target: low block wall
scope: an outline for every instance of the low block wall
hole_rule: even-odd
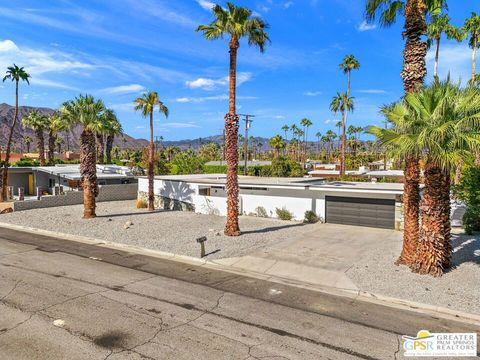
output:
[[[64,194],[66,195],[54,196],[46,196],[41,198],[41,200],[35,200],[17,201],[13,202],[13,211],[21,211],[35,209],[82,204],[83,202],[83,191],[69,191]],[[106,185],[100,186],[99,196],[97,198],[97,202],[117,201],[128,200],[134,200],[137,198],[138,184],[123,184],[121,185]]]

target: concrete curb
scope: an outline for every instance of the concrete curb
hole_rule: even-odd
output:
[[[411,311],[445,319],[480,326],[480,315],[454,310],[443,307],[390,297],[365,291],[329,287],[320,285],[272,275],[268,275],[244,269],[237,268],[198,258],[161,251],[148,249],[135,246],[107,241],[78,235],[74,235],[0,222],[0,228],[3,228],[20,231],[37,235],[42,235],[50,237],[113,249],[119,249],[133,253],[195,265],[245,276],[273,282],[284,285],[296,287],[320,292],[331,295],[344,297],[403,310]]]

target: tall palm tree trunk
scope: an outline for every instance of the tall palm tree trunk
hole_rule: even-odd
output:
[[[437,79],[438,77],[438,68],[439,56],[439,52],[441,37],[438,35],[436,38],[436,47],[435,52],[434,71],[434,78]]]
[[[107,137],[106,142],[106,162],[107,164],[111,164],[112,160],[111,154],[112,154],[113,145],[114,141],[114,136],[109,134]]]
[[[97,159],[101,165],[102,164],[104,163],[104,141],[103,134],[101,133],[97,133],[96,136],[97,155]]]
[[[450,189],[450,177],[446,171],[437,166],[431,160],[427,162],[425,170],[425,193],[420,207],[422,211],[422,226],[420,230],[420,239],[418,243],[414,261],[411,265],[412,270],[417,273],[438,276],[442,275],[444,270],[451,265],[451,257],[452,251],[450,231],[450,197],[445,195]]]
[[[345,118],[346,114],[345,110],[342,110],[342,134],[341,144],[340,165],[340,176],[344,176],[346,172],[346,168],[345,164],[346,160],[346,129]]]
[[[236,73],[237,53],[239,46],[239,40],[233,35],[230,42],[230,63],[229,86],[229,112],[225,117],[226,142],[227,152],[226,150],[227,173],[226,183],[227,203],[227,220],[224,232],[226,236],[240,236],[240,230],[238,221],[239,211],[239,201],[238,197],[239,193],[238,178],[237,172],[238,170],[238,123],[239,119],[236,113]]]
[[[473,40],[472,55],[471,77],[470,87],[473,88],[475,83],[476,73],[476,54],[477,48],[478,36],[475,31],[475,33],[472,36]]]
[[[37,141],[37,145],[39,153],[39,158],[40,166],[45,166],[46,162],[45,161],[45,145],[43,129],[38,129],[34,132],[36,133]]]
[[[421,41],[421,37],[426,31],[425,11],[426,7],[424,0],[407,0],[405,11],[405,23],[403,36],[406,40],[404,51],[404,65],[401,73],[404,89],[407,94],[415,91],[422,85],[427,72],[425,59],[427,52],[427,44]],[[419,175],[419,160],[414,156],[409,156],[406,160],[404,187],[404,229],[402,253],[396,263],[399,264],[411,265],[414,259],[417,248],[419,236],[419,206],[420,198]]]
[[[83,218],[88,219],[96,217],[96,196],[98,196],[98,188],[96,170],[96,151],[95,136],[93,132],[85,129],[81,132],[80,141],[80,161],[81,163],[80,168],[84,199],[84,214]]]
[[[54,161],[55,143],[55,142],[57,138],[56,134],[51,130],[49,131],[48,148],[48,161],[49,165],[53,165]]]
[[[419,234],[419,210],[420,194],[419,189],[420,175],[419,162],[417,157],[410,156],[405,159],[406,167],[405,171],[404,190],[403,202],[404,206],[404,231],[402,252],[396,263],[398,265],[402,264],[407,265],[412,264],[415,256]]]
[[[154,211],[154,156],[155,148],[153,138],[153,109],[150,113],[150,138],[148,158],[148,211]]]
[[[11,147],[12,143],[14,130],[17,122],[18,113],[19,83],[17,79],[16,84],[16,89],[15,106],[14,115],[7,142],[5,154],[5,159],[3,163],[0,160],[0,164],[4,166],[2,166],[2,172],[0,178],[1,185],[0,198],[0,202],[7,201],[8,172],[11,151]]]

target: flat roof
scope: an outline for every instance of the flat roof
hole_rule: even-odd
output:
[[[12,167],[8,169],[16,173],[37,171],[49,174],[55,176],[59,176],[71,180],[81,180],[80,168],[80,164],[58,164],[54,166],[23,167]],[[134,176],[128,167],[126,167],[115,165],[97,165],[97,179],[114,179],[133,178]]]
[[[340,190],[349,191],[347,190],[366,192],[364,191],[391,193],[397,193],[399,194],[403,192],[403,183],[384,183],[362,182],[344,182],[340,181],[325,183],[323,179],[319,178],[274,178],[246,176],[238,176],[239,180],[239,186],[244,187],[259,187],[282,188],[303,188],[303,189],[336,191]],[[225,186],[226,178],[226,174],[195,174],[193,175],[176,175],[156,176],[154,179],[170,181],[186,182],[196,184],[215,186]]]

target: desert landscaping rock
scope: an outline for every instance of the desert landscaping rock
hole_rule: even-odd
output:
[[[243,235],[237,238],[231,238],[224,235],[223,230],[226,218],[213,215],[203,215],[190,212],[174,211],[162,211],[150,212],[145,209],[137,209],[135,201],[99,202],[96,210],[97,218],[88,220],[82,219],[83,205],[77,205],[45,209],[39,209],[2,215],[0,221],[53,231],[95,238],[183,255],[199,257],[200,249],[195,240],[202,236],[207,236],[206,249],[207,259],[211,259],[241,256],[294,235],[300,227],[309,226],[294,222],[287,222],[274,219],[247,217],[240,217],[240,225]],[[27,218],[29,223],[24,223]]]

